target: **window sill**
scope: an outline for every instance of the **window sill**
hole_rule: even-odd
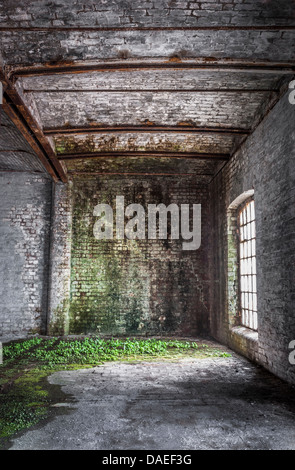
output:
[[[240,336],[251,341],[259,343],[258,342],[258,332],[250,329],[246,327],[240,326],[235,326],[237,327],[232,327],[230,331],[232,333]]]

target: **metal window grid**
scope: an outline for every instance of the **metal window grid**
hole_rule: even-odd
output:
[[[240,294],[241,316],[241,325],[257,331],[258,324],[257,319],[257,284],[256,261],[256,239],[255,216],[255,212],[254,199],[245,202],[239,211],[238,217],[239,231],[239,259],[240,281]]]

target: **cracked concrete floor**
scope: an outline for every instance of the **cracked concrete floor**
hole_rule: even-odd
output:
[[[60,449],[142,450],[273,449],[295,449],[295,406],[294,389],[263,369],[233,353],[231,358],[188,359],[175,362],[110,363],[90,369],[56,372],[48,378],[50,383],[61,386],[65,399],[52,407],[52,418],[23,433],[12,441],[10,449],[56,450]]]

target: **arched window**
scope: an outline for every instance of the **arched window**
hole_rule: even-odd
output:
[[[256,239],[255,216],[255,208],[254,199],[250,198],[243,202],[238,209],[238,214],[239,250],[239,284],[240,298],[241,324],[246,327],[257,331],[257,294],[256,271]]]

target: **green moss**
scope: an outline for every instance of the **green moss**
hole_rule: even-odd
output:
[[[48,331],[50,335],[61,335],[68,334],[68,313],[69,309],[70,301],[69,299],[64,299],[61,305],[54,310],[51,321],[48,327]]]
[[[9,439],[17,433],[37,424],[41,420],[50,417],[50,406],[55,403],[63,401],[65,397],[60,388],[49,384],[47,380],[47,376],[58,370],[73,370],[95,366],[107,361],[140,361],[157,360],[174,361],[189,358],[227,357],[231,355],[225,351],[213,348],[205,344],[192,341],[180,341],[176,339],[169,339],[165,340],[154,338],[145,339],[139,338],[115,338],[105,339],[96,336],[90,337],[65,339],[57,338],[36,338],[16,342],[3,346],[4,363],[0,369],[0,448],[9,445]]]
[[[35,424],[41,419],[47,416],[47,409],[49,405],[48,396],[48,391],[44,390],[41,384],[44,378],[49,373],[35,369],[23,371],[23,375],[15,380],[5,394],[0,394],[0,444],[2,439],[2,445],[5,438],[8,438],[14,434]]]
[[[93,333],[114,334],[135,333],[138,329],[142,322],[142,308],[138,299],[142,299],[145,288],[145,281],[140,280],[142,276],[137,272],[136,263],[130,263],[130,252],[140,260],[143,256],[138,244],[131,240],[104,240],[97,242],[93,235],[93,226],[96,219],[92,215],[94,205],[93,198],[93,189],[84,186],[81,188],[76,186],[76,194],[73,218],[73,235],[71,264],[71,301],[69,311],[69,333]],[[113,205],[114,199],[113,189],[111,187],[109,192],[105,191],[100,195],[99,202]]]
[[[70,138],[64,139],[66,138],[59,138],[55,139],[55,145],[56,153],[59,154],[76,153],[74,152],[81,153],[86,153],[95,151],[95,143],[92,136],[86,136],[88,137],[82,140],[84,141],[76,141]]]

